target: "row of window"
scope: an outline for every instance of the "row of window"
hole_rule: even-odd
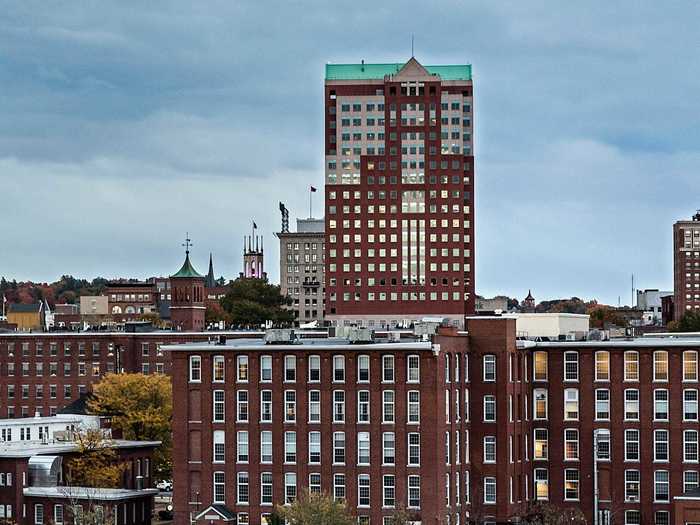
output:
[[[395,355],[383,355],[381,359],[381,382],[386,383],[394,383],[396,378]],[[406,383],[420,383],[420,359],[418,355],[413,354],[406,357]],[[235,382],[247,383],[250,379],[249,360],[248,355],[237,355],[234,373]],[[285,355],[283,361],[283,382],[292,383],[297,381],[297,357],[293,355]],[[321,382],[321,357],[317,355],[310,355],[308,360],[306,381],[310,383]],[[259,382],[273,382],[273,360],[271,355],[264,355],[259,357]],[[332,360],[332,381],[336,383],[343,383],[346,379],[345,355],[333,355]],[[357,383],[370,383],[370,356],[360,354],[357,358]],[[225,382],[226,370],[226,361],[224,355],[218,355],[212,357],[212,382]],[[202,382],[202,356],[192,355],[189,361],[189,382]]]
[[[73,385],[67,384],[62,386],[63,392],[63,399],[71,399],[73,396]],[[44,399],[44,385],[34,385],[34,399]],[[16,386],[11,384],[12,385],[7,385],[7,400],[10,401],[16,399]],[[30,399],[30,385],[21,385],[21,399],[26,400]],[[57,399],[58,395],[58,385],[49,385],[49,399]],[[86,385],[79,385],[77,387],[79,395],[84,394],[87,390]]]
[[[346,423],[346,396],[344,390],[333,390],[332,395],[332,403],[331,410],[333,423]],[[382,395],[382,423],[391,424],[396,423],[396,402],[394,390],[383,390]],[[237,390],[236,395],[236,423],[248,423],[251,417],[249,402],[249,395],[247,390]],[[411,424],[420,424],[420,392],[416,390],[407,391],[407,408],[406,423]],[[225,390],[213,390],[212,419],[214,423],[226,423],[226,415]],[[273,419],[273,390],[261,390],[260,395],[260,402],[259,421],[263,423],[271,423]],[[308,423],[321,423],[321,390],[309,390],[308,395]],[[370,423],[370,390],[359,390],[357,394],[357,423]],[[293,390],[284,390],[284,423],[293,423],[297,422],[297,392]]]
[[[251,482],[248,472],[240,472],[236,473],[235,505],[251,505]],[[386,508],[393,508],[397,507],[396,494],[396,479],[394,474],[384,474],[382,478],[382,498],[381,507]],[[273,505],[273,472],[261,472],[260,477],[260,486],[259,502],[260,506]],[[407,482],[407,496],[406,507],[413,509],[420,509],[420,475],[408,475]],[[213,475],[213,501],[217,504],[225,504],[227,499],[226,488],[227,490],[226,473],[222,471],[216,471]],[[360,474],[357,478],[357,507],[370,507],[370,474]],[[284,504],[291,504],[296,500],[298,492],[298,481],[296,472],[284,472]],[[333,486],[332,493],[335,501],[346,501],[346,474],[336,472],[333,476]],[[321,473],[310,473],[308,480],[308,488],[310,492],[321,492]]]
[[[456,100],[450,103],[446,102],[440,102],[441,111],[447,111],[450,109],[453,111],[461,111],[468,114],[471,110],[471,104],[462,104]],[[422,103],[403,103],[398,106],[403,111],[423,111],[426,105]],[[340,112],[350,112],[352,106],[352,112],[358,112],[362,111],[362,103],[355,102],[351,104],[347,103],[341,104]],[[385,103],[366,103],[365,108],[366,112],[372,112],[376,111],[381,112],[385,111]],[[437,106],[435,102],[428,104],[428,110],[437,111]],[[397,111],[397,104],[392,102],[389,106],[390,111]],[[335,109],[335,106],[330,106],[329,109]]]
[[[308,457],[303,462],[297,453],[297,431],[285,431],[284,436],[284,464],[295,464],[299,461],[313,465],[318,465],[322,463],[322,435],[320,431],[312,431],[308,433]],[[235,433],[235,459],[237,464],[248,464],[251,460],[251,450],[250,433],[246,430],[240,430]],[[357,432],[356,437],[356,447],[355,466],[369,466],[371,455],[371,439],[370,432]],[[410,467],[419,467],[421,460],[421,441],[419,432],[409,432],[406,437],[407,441],[405,464]],[[332,465],[345,465],[348,460],[346,445],[346,432],[334,432],[331,437],[332,443]],[[397,460],[396,453],[395,432],[385,432],[381,434],[382,466],[394,466]],[[260,432],[259,445],[259,464],[273,464],[273,431],[264,430]],[[213,463],[226,463],[226,433],[222,430],[216,430],[213,434]]]

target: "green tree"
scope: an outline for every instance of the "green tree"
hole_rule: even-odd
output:
[[[259,327],[270,320],[275,326],[286,326],[292,323],[294,318],[292,312],[284,307],[292,304],[291,299],[282,295],[280,286],[270,284],[266,279],[240,277],[229,284],[229,290],[226,295],[220,302],[223,309],[228,315],[231,322],[239,327]]]
[[[590,324],[592,328],[596,328],[603,329],[610,325],[621,326],[625,326],[625,322],[620,317],[613,308],[603,305],[596,305],[590,308],[589,308],[587,313],[590,315]]]
[[[687,311],[683,316],[678,322],[677,325],[676,330],[680,332],[700,332],[700,312],[691,311]]]
[[[355,525],[356,521],[350,514],[345,504],[334,500],[331,496],[326,494],[303,491],[300,496],[290,505],[277,505],[276,510],[277,514],[282,521],[286,521],[289,525]]]
[[[521,523],[524,525],[587,525],[587,521],[581,509],[576,507],[561,508],[549,503],[538,503],[523,517]]]
[[[125,439],[162,441],[162,445],[154,453],[154,474],[162,479],[170,479],[172,468],[172,446],[171,431],[172,409],[172,389],[170,377],[160,374],[151,374],[147,375],[135,373],[133,374],[107,374],[93,386],[93,396],[88,403],[90,411],[99,415],[110,416],[112,420],[112,428],[120,430]]]

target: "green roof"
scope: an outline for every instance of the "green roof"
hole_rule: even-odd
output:
[[[370,64],[326,64],[326,80],[356,80],[383,79],[385,75],[396,74],[406,64],[402,63]],[[464,65],[449,65],[423,66],[430,74],[437,75],[443,80],[471,80],[471,65],[466,64]]]
[[[189,258],[189,252],[186,253],[186,258],[180,270],[175,274],[170,277],[172,278],[202,278],[203,276],[196,271],[192,265]]]

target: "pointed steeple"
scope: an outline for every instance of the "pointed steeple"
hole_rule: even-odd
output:
[[[205,279],[205,288],[212,288],[216,287],[216,282],[214,274],[213,265],[213,260],[211,252],[210,253],[209,267],[207,275]]]

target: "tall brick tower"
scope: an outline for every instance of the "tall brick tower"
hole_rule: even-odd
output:
[[[356,323],[376,327],[414,321],[426,316],[448,318],[453,324],[462,325],[465,314],[474,312],[474,203],[473,88],[470,65],[422,65],[413,57],[405,63],[381,64],[330,64],[326,66],[325,91],[325,123],[326,317],[334,324]]]
[[[170,309],[171,315],[171,321],[175,330],[190,331],[203,330],[205,325],[205,318],[204,291],[205,278],[195,270],[190,261],[189,254],[190,240],[188,235],[185,242],[186,252],[186,258],[180,270],[170,278],[172,296]]]
[[[248,236],[244,237],[244,250],[243,254],[244,270],[243,275],[247,278],[265,278],[266,274],[264,271],[264,260],[263,237],[256,235],[254,236]]]

